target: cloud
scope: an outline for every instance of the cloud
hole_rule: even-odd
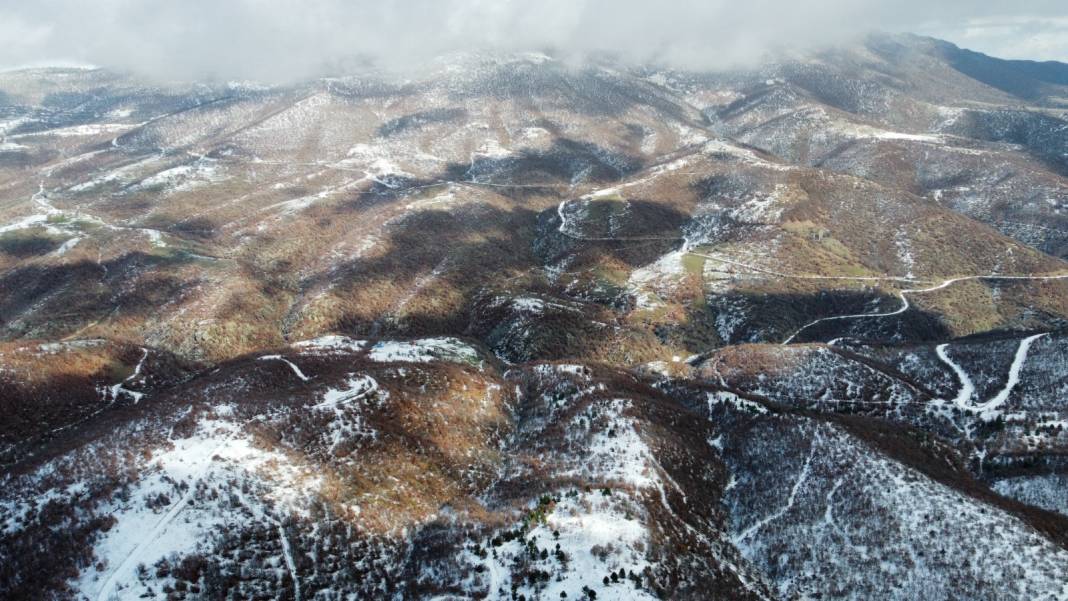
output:
[[[338,70],[340,64],[367,59],[394,68],[419,66],[435,55],[456,51],[485,50],[515,51],[547,49],[562,53],[612,52],[632,62],[661,62],[683,67],[714,68],[752,61],[777,48],[837,43],[872,29],[948,32],[961,41],[1002,39],[998,49],[1007,53],[1012,35],[991,28],[1025,17],[1038,24],[1059,22],[1049,17],[1068,18],[1063,2],[1020,0],[1008,8],[975,5],[974,0],[643,0],[0,0],[0,40],[8,64],[37,63],[48,60],[79,61],[169,78],[241,78],[276,81],[315,76]],[[1067,27],[1062,21],[1058,27],[1044,32],[1046,43],[1019,43],[1019,52],[1059,53],[1063,47],[1053,38]],[[965,23],[988,24],[984,36],[956,24]]]
[[[1003,58],[1038,60],[1053,60],[1068,62],[1068,16],[1014,16],[994,18],[989,17],[967,19],[959,22],[920,27],[917,31],[949,40],[961,46]]]

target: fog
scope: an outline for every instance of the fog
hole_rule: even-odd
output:
[[[685,68],[715,69],[758,61],[769,52],[841,43],[870,30],[911,31],[942,37],[995,55],[1068,60],[1068,9],[1063,1],[1025,0],[1006,2],[963,0],[705,0],[701,1],[571,0],[0,0],[0,40],[3,66],[55,63],[87,63],[170,79],[250,79],[276,82],[335,73],[367,61],[391,69],[415,69],[436,55],[468,51],[547,51],[558,55],[579,56],[589,53],[609,53],[629,62],[651,62]]]

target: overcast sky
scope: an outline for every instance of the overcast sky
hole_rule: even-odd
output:
[[[327,74],[354,57],[370,57],[394,67],[418,66],[432,56],[453,51],[490,49],[510,51],[537,50],[577,53],[608,50],[632,61],[656,61],[683,67],[715,68],[755,60],[773,48],[837,43],[868,30],[911,31],[944,38],[956,44],[1002,57],[1068,61],[1068,0],[561,0],[0,0],[0,65],[5,67],[54,63],[84,63],[131,70],[164,78],[238,78],[277,81]]]

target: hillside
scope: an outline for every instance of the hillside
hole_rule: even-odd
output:
[[[0,597],[15,599],[989,599],[1068,600],[1068,65],[1000,60],[916,35],[872,35],[857,44],[778,59],[744,71],[698,72],[593,61],[578,65],[541,54],[447,56],[404,78],[370,71],[282,86],[250,83],[160,83],[102,69],[34,69],[0,72],[0,411]]]

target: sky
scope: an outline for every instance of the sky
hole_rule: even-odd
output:
[[[566,56],[608,51],[629,62],[654,62],[678,67],[711,69],[755,62],[773,50],[838,44],[869,30],[914,32],[937,37],[999,57],[1068,61],[1068,0],[346,0],[0,0],[0,66],[87,64],[132,71],[164,79],[247,79],[276,82],[337,73],[349,65],[367,61],[391,68],[413,68],[440,54],[461,51],[547,51]]]

